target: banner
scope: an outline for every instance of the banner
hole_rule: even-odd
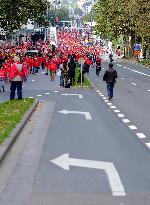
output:
[[[56,45],[57,44],[57,40],[56,27],[50,27],[50,44]]]

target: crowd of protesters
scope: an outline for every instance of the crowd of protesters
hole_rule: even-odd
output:
[[[68,88],[75,83],[75,76],[76,70],[80,65],[79,61],[81,58],[84,59],[82,70],[82,76],[79,68],[79,75],[77,79],[78,84],[81,80],[81,75],[84,83],[84,74],[89,72],[90,66],[96,65],[96,75],[99,75],[101,68],[101,59],[100,55],[103,51],[101,47],[98,45],[87,47],[80,39],[80,34],[75,31],[67,31],[63,30],[57,32],[57,46],[51,45],[49,41],[44,42],[38,41],[36,46],[29,42],[25,44],[21,43],[20,45],[8,46],[1,46],[0,49],[0,92],[5,92],[5,82],[10,84],[10,98],[11,100],[15,99],[15,91],[17,90],[18,95],[18,99],[22,99],[22,83],[27,80],[29,75],[37,75],[40,68],[45,70],[45,75],[50,75],[50,80],[54,82],[55,75],[59,76],[60,80],[60,85]],[[32,52],[29,52],[37,49],[38,53]]]

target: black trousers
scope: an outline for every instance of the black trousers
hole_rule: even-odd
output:
[[[22,98],[22,81],[11,81],[10,92],[10,100],[14,99],[15,97],[15,92],[17,88],[17,92],[18,98],[20,101]]]

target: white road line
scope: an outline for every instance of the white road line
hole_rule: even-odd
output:
[[[53,92],[58,93],[60,91],[55,91]]]
[[[146,91],[150,92],[150,90],[148,90]]]
[[[84,115],[87,121],[88,120],[92,120],[92,118],[89,112],[75,111],[61,110],[62,111],[57,111],[60,113],[65,115],[70,114],[77,114]]]
[[[120,111],[118,110],[114,110],[115,113],[120,113]]]
[[[125,69],[127,68],[125,67],[124,67]]]
[[[32,80],[33,83],[35,80]]]
[[[125,115],[123,114],[118,114],[118,117],[121,118],[125,117]]]
[[[107,103],[107,105],[112,105],[112,103]]]
[[[128,126],[131,130],[135,130],[138,129],[135,125],[132,125]]]
[[[102,98],[105,100],[107,100],[107,98],[105,97]]]
[[[135,86],[137,85],[134,83],[130,83]]]
[[[102,95],[99,96],[104,97],[103,93]]]
[[[127,119],[123,119],[121,120],[125,123],[129,123],[131,121]]]
[[[98,90],[95,92],[100,93],[100,91]]]
[[[49,95],[51,93],[46,93],[44,94]]]
[[[104,94],[100,92],[99,95],[103,95]]]
[[[113,196],[125,196],[126,194],[124,188],[117,170],[114,165],[114,164],[110,162],[106,162],[90,160],[85,159],[71,158],[69,157],[69,153],[65,154],[64,154],[50,161],[51,162],[65,170],[70,170],[70,166],[72,166],[84,168],[90,168],[95,169],[104,170],[108,179],[111,191]]]
[[[108,100],[104,100],[106,103],[110,101]]]
[[[147,138],[145,137],[147,136],[142,133],[136,133],[137,136],[141,139]]]
[[[36,96],[41,97],[43,95],[38,95]]]
[[[145,143],[148,148],[150,149],[150,141],[149,143]]]
[[[125,78],[120,78],[123,80]]]
[[[116,109],[116,107],[114,106],[110,106],[111,109]]]
[[[29,97],[27,98],[33,99],[35,97]]]

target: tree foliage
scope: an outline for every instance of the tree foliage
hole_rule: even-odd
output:
[[[80,16],[84,15],[83,14],[82,8],[81,10],[77,5],[74,9],[74,14]]]
[[[35,20],[35,21],[39,19],[41,18],[39,17],[43,17],[46,11],[47,7],[46,1],[42,0],[0,0],[0,27],[4,28],[7,31],[12,31],[21,27],[22,25],[27,23],[28,19]]]
[[[138,35],[144,36],[149,35],[150,31],[150,1],[148,0],[101,0],[97,0],[95,7],[97,25],[96,27],[97,29],[102,35],[107,36],[105,35],[110,36],[114,38],[121,34],[126,34],[127,36],[132,35],[134,32]]]
[[[65,21],[69,20],[69,10],[65,7],[59,7],[61,8],[49,10],[49,15],[48,13],[49,18],[49,22],[54,26],[54,21],[55,17],[58,17],[59,23],[61,21]]]

